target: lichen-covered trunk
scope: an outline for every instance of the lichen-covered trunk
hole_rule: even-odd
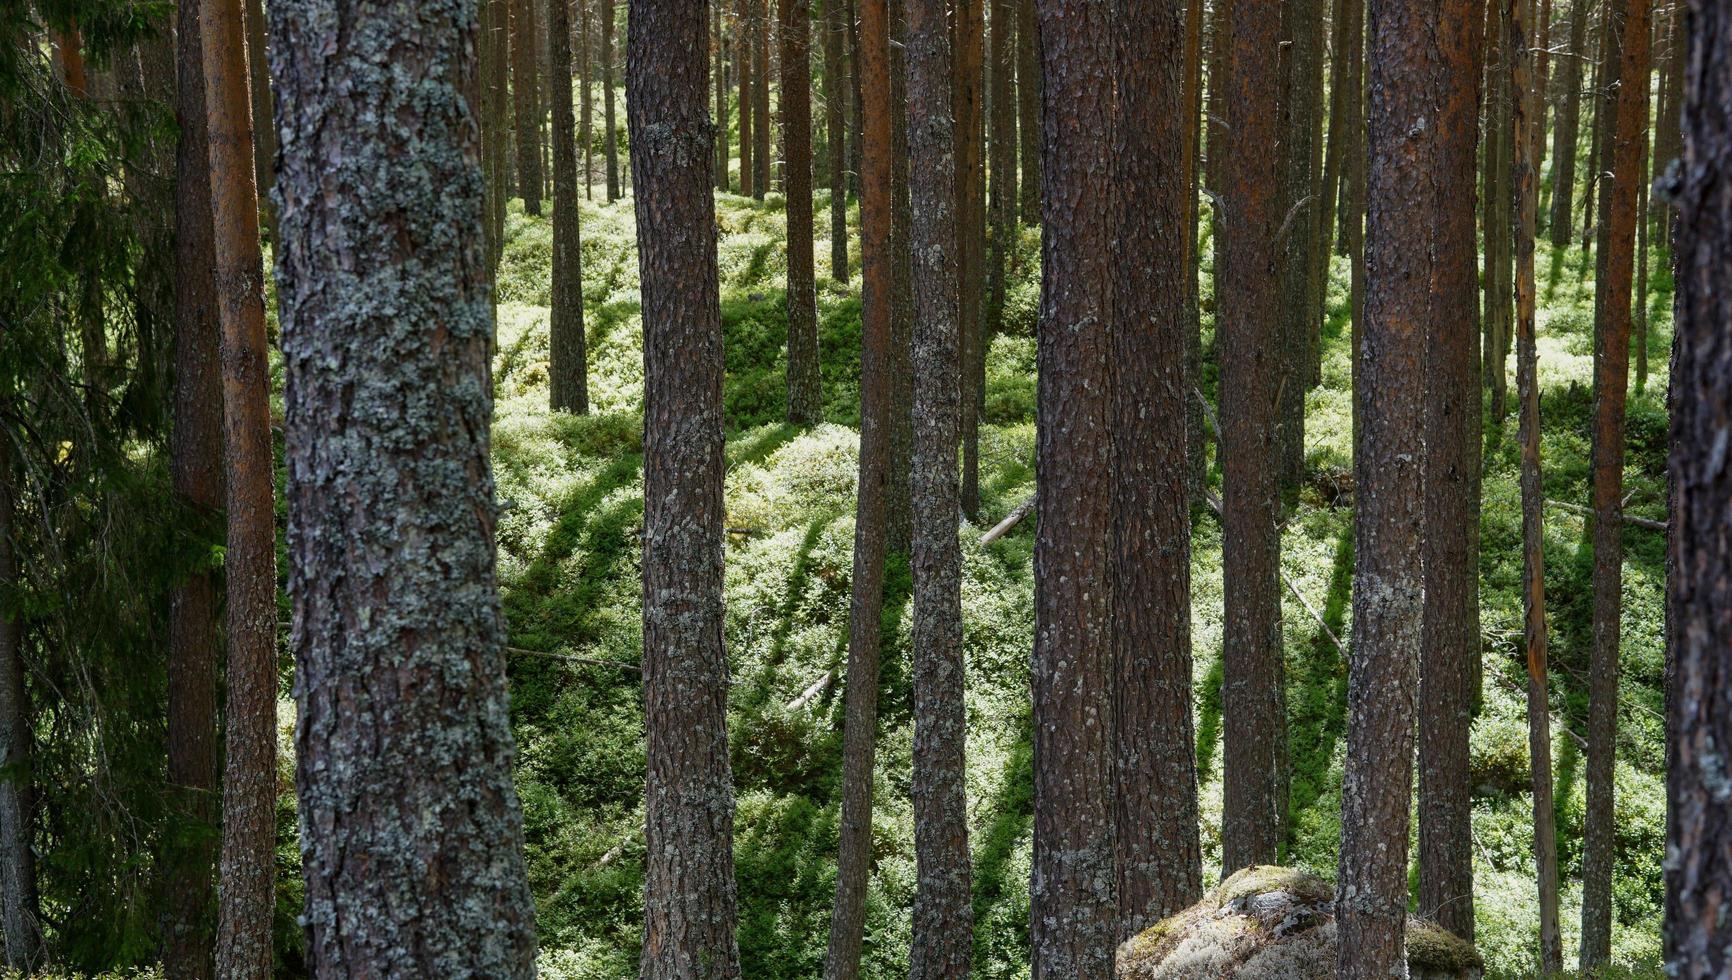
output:
[[[511,77],[515,123],[515,145],[517,161],[516,186],[526,214],[540,216],[542,182],[539,129],[536,113],[537,63],[534,0],[510,0],[511,29],[510,33]]]
[[[1041,164],[1041,146],[1042,138],[1040,85],[1041,79],[1039,39],[1034,0],[1015,0],[1017,19],[1017,122],[1020,145],[1020,185],[1018,205],[1019,216],[1022,224],[1035,225],[1040,222]]]
[[[1440,8],[1437,30],[1438,110],[1433,159],[1438,211],[1429,329],[1424,332],[1425,385],[1424,512],[1427,531],[1422,541],[1425,582],[1425,608],[1419,671],[1419,912],[1470,942],[1474,931],[1469,731],[1478,684],[1480,646],[1478,581],[1481,415],[1476,257],[1477,127],[1484,22],[1478,0],[1450,0]]]
[[[823,95],[826,106],[826,134],[830,211],[831,279],[840,284],[847,284],[851,277],[848,259],[847,224],[847,147],[846,130],[848,65],[844,55],[846,35],[842,0],[824,0],[823,39],[824,64]],[[722,131],[726,131],[725,113],[717,123]]]
[[[1649,0],[1627,0],[1620,44],[1619,86],[1610,139],[1612,169],[1605,182],[1604,237],[1602,246],[1604,300],[1596,332],[1592,466],[1593,603],[1583,876],[1581,967],[1584,971],[1604,963],[1610,956],[1612,909],[1612,872],[1616,849],[1613,782],[1618,705],[1618,682],[1622,596],[1622,504],[1635,227],[1638,220],[1638,186],[1642,179],[1642,149],[1645,142],[1649,70]]]
[[[1112,275],[1111,165],[1114,124],[1114,33],[1110,5],[1090,0],[1039,0],[1043,87],[1043,194],[1042,292],[1037,350],[1037,528],[1034,560],[1036,621],[1032,667],[1034,836],[1030,900],[1032,980],[1106,980],[1112,976],[1117,928],[1112,739],[1114,639]]]
[[[956,449],[960,391],[957,322],[958,296],[955,220],[955,166],[951,118],[951,66],[944,0],[908,0],[906,45],[914,305],[912,538],[914,699],[914,769],[912,789],[918,874],[909,975],[915,980],[968,977],[973,950],[965,766],[966,713],[961,595],[960,509]]]
[[[1423,584],[1420,561],[1425,413],[1425,338],[1431,318],[1431,259],[1437,215],[1434,121],[1438,119],[1438,7],[1423,0],[1380,0],[1371,4],[1365,321],[1358,353],[1361,371],[1354,390],[1360,418],[1354,465],[1356,490],[1352,652],[1348,664],[1347,740],[1342,793],[1342,836],[1337,887],[1338,973],[1341,980],[1382,980],[1405,975],[1404,938],[1417,676],[1423,617]]]
[[[0,763],[7,773],[0,781],[0,937],[3,941],[6,968],[28,975],[40,963],[43,954],[33,844],[32,746],[20,620],[8,609],[0,609]],[[13,548],[13,516],[12,471],[8,441],[0,439],[0,589],[11,591],[18,585],[18,567]],[[208,965],[202,975],[189,970],[176,976],[208,976]]]
[[[739,109],[740,163],[739,191],[742,196],[753,196],[754,176],[753,154],[756,143],[754,135],[755,72],[759,70],[754,61],[756,48],[754,40],[753,0],[737,0],[735,24],[735,54],[738,66],[737,76]]]
[[[1555,109],[1550,226],[1550,239],[1554,248],[1563,249],[1573,238],[1573,206],[1583,78],[1582,67],[1586,49],[1587,27],[1593,0],[1574,0],[1571,9],[1567,50],[1560,51],[1559,99]]]
[[[1280,183],[1279,280],[1277,415],[1277,484],[1284,501],[1295,502],[1305,473],[1305,398],[1313,373],[1315,333],[1321,327],[1322,307],[1316,296],[1316,228],[1319,134],[1322,104],[1323,0],[1287,0],[1282,5],[1281,87],[1278,179]]]
[[[553,186],[553,243],[549,347],[550,408],[584,415],[588,410],[588,399],[580,228],[572,99],[569,0],[547,0],[550,77],[555,83],[550,86]]]
[[[1116,824],[1117,939],[1122,941],[1198,900],[1202,876],[1192,712],[1190,605],[1190,500],[1186,423],[1191,399],[1186,356],[1192,331],[1187,308],[1188,240],[1185,225],[1192,215],[1185,75],[1187,12],[1185,0],[1117,3],[1114,71],[1119,97],[1113,129],[1111,218],[1116,228],[1111,287],[1114,637],[1113,794]]]
[[[533,913],[524,866],[503,655],[505,636],[495,577],[495,504],[489,452],[491,322],[484,259],[471,229],[482,207],[478,148],[467,98],[476,28],[471,9],[458,3],[420,6],[406,19],[398,8],[354,0],[273,0],[273,73],[279,81],[283,140],[281,180],[283,247],[277,263],[286,379],[285,420],[297,715],[296,756],[308,964],[316,976],[531,977],[535,945]]]
[[[1277,528],[1277,387],[1280,374],[1277,326],[1280,317],[1278,156],[1269,149],[1279,144],[1278,61],[1269,55],[1279,44],[1281,13],[1276,4],[1236,2],[1217,42],[1226,44],[1220,97],[1230,116],[1221,127],[1224,156],[1219,192],[1224,202],[1217,290],[1221,430],[1219,448],[1223,477],[1225,613],[1223,710],[1224,768],[1222,839],[1224,875],[1251,865],[1275,863],[1284,834],[1286,807],[1286,732],[1279,590],[1279,538]]]
[[[961,333],[961,401],[960,434],[962,445],[961,507],[965,516],[974,521],[979,515],[979,425],[984,383],[984,332],[983,309],[985,262],[985,167],[983,81],[985,38],[984,0],[953,0],[952,36],[954,85],[953,100],[956,165],[957,226],[959,274],[959,329]]]
[[[615,39],[616,25],[615,0],[600,0],[599,12],[601,37],[602,87],[604,117],[604,148],[606,199],[610,204],[622,196],[618,146],[615,88]]]
[[[713,199],[705,154],[713,135],[704,95],[707,75],[706,4],[680,0],[631,0],[626,84],[645,339],[645,391],[643,587],[646,765],[643,976],[676,980],[733,980],[740,977],[732,839],[734,805],[727,732],[728,666],[723,642],[724,428],[722,393],[724,369]]]
[[[225,563],[228,658],[219,913],[215,974],[224,980],[267,978],[271,971],[275,831],[277,627],[273,456],[269,412],[269,378],[257,202],[253,181],[252,134],[242,0],[205,0],[199,12],[211,189],[216,309],[221,332],[221,378],[228,529]]]
[[[1725,287],[1725,270],[1732,259],[1732,119],[1724,107],[1732,85],[1732,12],[1722,3],[1694,0],[1689,5],[1688,69],[1681,91],[1683,168],[1677,192],[1676,281],[1676,346],[1672,380],[1669,477],[1672,485],[1669,590],[1671,658],[1668,699],[1668,860],[1666,868],[1665,960],[1675,976],[1722,976],[1732,969],[1732,925],[1724,912],[1732,903],[1732,817],[1726,771],[1728,746],[1732,746],[1732,541],[1732,470],[1725,452],[1732,425],[1732,296]]]
[[[816,306],[813,228],[811,101],[810,96],[810,0],[778,0],[780,59],[779,108],[782,120],[786,229],[787,392],[789,421],[797,425],[815,425],[822,417]]]
[[[170,471],[175,498],[205,522],[204,531],[215,538],[223,523],[222,404],[216,303],[209,157],[198,1],[188,0],[179,5],[176,38],[176,114],[179,130],[175,166],[175,298],[173,422],[170,434]],[[207,569],[183,578],[171,591],[168,613],[167,768],[173,812],[182,829],[166,841],[162,953],[165,976],[171,980],[209,980],[214,968],[213,917],[220,752],[217,729],[219,641],[217,582]]]
[[[862,390],[861,431],[846,682],[840,839],[836,885],[824,972],[825,980],[855,980],[859,975],[865,920],[866,885],[871,868],[871,828],[883,592],[885,483],[889,463],[890,359],[892,305],[891,182],[890,20],[887,0],[861,0],[859,64],[864,98],[864,165],[861,208],[863,279]]]

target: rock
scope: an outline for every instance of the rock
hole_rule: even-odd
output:
[[[1236,873],[1192,907],[1153,926],[1129,940],[1118,950],[1116,975],[1119,980],[1332,980],[1336,974],[1336,933],[1332,885],[1304,871],[1260,865]],[[1410,980],[1480,980],[1484,963],[1472,945],[1430,922],[1410,915],[1406,935]]]

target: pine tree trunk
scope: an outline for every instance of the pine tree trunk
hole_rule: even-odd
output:
[[[1359,351],[1360,377],[1354,393],[1361,417],[1355,462],[1356,499],[1352,653],[1348,666],[1347,750],[1342,791],[1342,836],[1337,887],[1338,973],[1341,980],[1371,980],[1405,975],[1404,935],[1417,665],[1421,646],[1424,586],[1420,562],[1425,414],[1425,336],[1430,315],[1432,271],[1430,257],[1437,207],[1435,141],[1425,120],[1438,119],[1436,26],[1441,11],[1422,0],[1393,0],[1371,4],[1371,27],[1366,320]]]
[[[1515,86],[1520,98],[1514,108],[1514,136],[1518,150],[1514,176],[1517,381],[1519,408],[1520,477],[1524,550],[1524,645],[1527,656],[1527,703],[1541,966],[1547,975],[1562,971],[1558,870],[1551,757],[1544,572],[1544,537],[1540,407],[1537,376],[1534,249],[1537,211],[1537,152],[1540,141],[1534,138],[1543,106],[1543,91],[1530,82],[1524,15],[1532,0],[1505,0],[1509,26],[1505,41],[1515,53]],[[1421,745],[1431,738],[1422,725]],[[1422,704],[1428,696],[1422,674]],[[1437,527],[1428,513],[1428,526]]]
[[[1512,238],[1509,178],[1513,168],[1514,148],[1511,132],[1511,87],[1510,69],[1514,56],[1508,45],[1507,19],[1502,0],[1496,0],[1487,7],[1486,40],[1485,147],[1483,157],[1484,266],[1482,280],[1484,301],[1482,362],[1486,385],[1490,391],[1490,411],[1494,425],[1501,425],[1507,414],[1507,350],[1511,332],[1510,293],[1505,290],[1512,263],[1510,245]]]
[[[711,29],[712,73],[714,84],[713,118],[715,125],[715,139],[714,154],[715,166],[714,185],[717,191],[725,193],[729,188],[728,172],[729,146],[728,122],[729,118],[727,72],[728,50],[727,40],[723,25],[723,8],[726,0],[716,0],[710,6]],[[828,86],[829,63],[826,59],[826,85]]]
[[[915,417],[913,457],[914,531],[912,537],[914,697],[915,727],[913,793],[918,874],[909,975],[914,980],[968,977],[972,953],[972,916],[967,825],[965,754],[966,718],[956,445],[959,410],[958,295],[955,219],[955,162],[951,127],[952,72],[944,0],[908,0],[906,44],[914,306],[913,413]]]
[[[1017,26],[1017,73],[1018,127],[1020,146],[1020,185],[1018,209],[1021,223],[1035,226],[1040,220],[1042,127],[1041,122],[1041,89],[1040,48],[1034,0],[1013,0],[1016,6]]]
[[[1613,177],[1607,180],[1603,214],[1607,233],[1601,251],[1605,269],[1603,314],[1596,338],[1592,483],[1594,572],[1593,652],[1591,660],[1583,887],[1581,967],[1585,972],[1609,959],[1612,912],[1612,870],[1615,848],[1613,793],[1622,594],[1622,514],[1625,414],[1627,396],[1635,226],[1638,220],[1637,191],[1642,178],[1642,146],[1645,139],[1649,71],[1648,0],[1628,0],[1619,45],[1620,60],[1614,130],[1609,131]]]
[[[736,55],[738,61],[740,160],[740,195],[754,196],[754,172],[753,155],[756,144],[754,133],[755,87],[755,71],[762,70],[755,64],[756,46],[754,39],[755,23],[753,13],[753,0],[737,0],[736,17]]]
[[[1225,612],[1223,721],[1224,769],[1222,832],[1223,875],[1252,865],[1275,863],[1284,834],[1286,806],[1286,732],[1280,611],[1276,481],[1279,438],[1277,413],[1279,288],[1276,233],[1281,223],[1276,155],[1269,150],[1279,143],[1278,64],[1269,55],[1279,44],[1280,10],[1275,4],[1234,3],[1228,23],[1221,101],[1231,112],[1223,127],[1225,156],[1220,189],[1226,208],[1217,294],[1221,430],[1219,451],[1223,472]]]
[[[826,129],[830,198],[831,279],[845,286],[851,279],[848,257],[847,204],[847,182],[846,91],[848,66],[844,59],[846,28],[843,17],[842,0],[824,0],[824,18],[821,28],[824,33],[824,66],[823,95],[826,105]],[[721,124],[725,131],[725,115]]]
[[[990,149],[988,214],[991,243],[987,314],[982,330],[984,344],[1003,329],[1006,283],[1010,258],[1014,253],[1017,230],[1016,210],[1018,205],[1016,165],[1017,145],[1017,110],[1014,85],[1015,57],[1015,0],[990,0],[991,33],[990,42]]]
[[[1034,559],[1036,624],[1032,672],[1034,745],[1034,830],[1030,924],[1033,980],[1109,980],[1113,974],[1117,919],[1113,881],[1115,864],[1112,736],[1114,645],[1113,447],[1112,220],[1104,203],[1111,200],[1114,29],[1109,5],[1091,0],[1038,0],[1044,93],[1042,295],[1038,334],[1037,527]]]
[[[1722,976],[1732,969],[1732,926],[1723,912],[1732,900],[1732,810],[1726,806],[1725,754],[1732,741],[1732,714],[1725,701],[1732,684],[1732,527],[1725,503],[1732,498],[1732,468],[1725,464],[1724,446],[1732,423],[1732,333],[1724,271],[1732,257],[1732,136],[1724,106],[1732,81],[1732,13],[1722,4],[1693,0],[1689,7],[1688,69],[1681,87],[1683,165],[1678,189],[1676,347],[1671,380],[1670,478],[1672,487],[1669,592],[1671,659],[1668,699],[1668,861],[1666,867],[1665,961],[1676,976]]]
[[[778,0],[780,59],[779,108],[782,120],[786,198],[787,314],[787,367],[788,419],[795,425],[810,426],[822,420],[815,290],[810,83],[810,0]]]
[[[855,0],[845,0],[845,12],[848,28],[848,60],[851,67],[850,76],[849,164],[850,176],[850,192],[857,201],[861,198],[861,187],[863,168],[863,108],[861,56],[860,51],[860,29]]]
[[[1283,500],[1295,504],[1304,475],[1305,396],[1313,371],[1315,333],[1321,324],[1321,304],[1314,302],[1317,176],[1315,156],[1320,125],[1322,73],[1323,0],[1287,0],[1282,5],[1283,32],[1279,146],[1280,214],[1281,239],[1277,242],[1280,291],[1277,379],[1278,406],[1277,483]]]
[[[728,666],[723,644],[724,428],[722,393],[724,371],[714,208],[704,155],[711,138],[706,99],[705,4],[684,0],[631,0],[626,79],[645,340],[644,680],[647,772],[645,818],[647,853],[642,976],[676,980],[734,980],[740,976],[732,840],[734,806],[727,733]]]
[[[540,215],[542,180],[536,107],[537,70],[534,0],[509,0],[511,7],[511,70],[516,131],[517,189],[523,201],[526,215]]]
[[[0,762],[8,773],[0,783],[0,936],[4,941],[6,967],[29,976],[43,955],[34,853],[34,797],[32,783],[32,742],[22,646],[22,630],[20,620],[0,610]],[[12,470],[7,439],[0,439],[0,586],[9,592],[18,585],[18,567],[13,548],[13,519]],[[196,976],[193,963],[188,970],[175,976]]]
[[[178,142],[175,167],[175,317],[173,423],[170,434],[170,467],[175,497],[206,522],[205,530],[214,536],[222,527],[224,502],[222,390],[216,297],[210,175],[199,0],[179,4],[176,48]],[[205,569],[180,581],[170,594],[167,715],[168,783],[175,788],[171,803],[183,830],[170,838],[163,879],[165,902],[162,951],[165,978],[172,980],[207,980],[214,975],[214,870],[219,823],[218,665],[221,648],[218,632],[218,592],[215,574]]]
[[[1573,199],[1583,77],[1582,67],[1586,49],[1586,31],[1592,0],[1574,0],[1571,8],[1568,47],[1561,55],[1560,98],[1555,111],[1550,228],[1550,240],[1555,249],[1565,248],[1573,237]]]
[[[245,0],[244,13],[247,38],[249,85],[252,117],[254,121],[254,166],[258,205],[268,241],[277,244],[276,211],[271,196],[274,179],[276,144],[271,88],[267,63],[267,50],[265,16],[262,0]]]
[[[1192,332],[1184,281],[1190,270],[1184,229],[1194,197],[1187,179],[1191,114],[1185,101],[1187,5],[1183,0],[1121,2],[1115,24],[1117,105],[1112,152],[1113,218],[1117,226],[1112,274],[1113,455],[1114,781],[1118,937],[1121,942],[1200,898],[1202,875],[1191,693],[1190,494],[1185,420],[1191,403],[1186,354]]]
[[[889,0],[889,14],[892,36],[888,63],[890,74],[892,219],[890,237],[891,289],[890,351],[887,364],[890,381],[889,458],[886,485],[886,550],[907,556],[911,546],[912,522],[911,465],[914,421],[911,413],[913,376],[911,361],[914,307],[911,246],[912,217],[908,131],[906,85],[904,0]]]
[[[893,207],[891,181],[890,20],[887,0],[861,0],[859,67],[864,97],[864,160],[862,210],[863,311],[861,440],[845,701],[841,820],[836,886],[824,973],[825,980],[855,980],[859,975],[865,919],[866,886],[871,867],[872,791],[876,738],[884,561],[884,490],[889,453],[890,377],[892,254],[890,244]]]
[[[1181,108],[1186,115],[1183,186],[1185,197],[1184,233],[1187,242],[1183,276],[1185,295],[1186,366],[1184,397],[1187,408],[1187,466],[1192,506],[1206,502],[1208,486],[1207,431],[1203,403],[1196,393],[1202,392],[1202,364],[1199,214],[1203,112],[1202,73],[1202,40],[1205,0],[1189,0],[1187,10],[1184,72],[1185,87]]]
[[[984,383],[984,335],[983,322],[985,206],[983,74],[984,60],[984,0],[953,0],[954,112],[957,189],[957,222],[959,277],[959,329],[961,333],[961,401],[960,434],[962,445],[961,507],[971,522],[979,516],[979,425]]]
[[[579,9],[580,117],[580,140],[583,155],[582,176],[585,200],[593,200],[593,60],[594,45],[592,24],[594,19],[592,5],[594,0],[576,0]]]
[[[773,71],[771,60],[771,24],[767,4],[770,0],[751,0],[753,8],[755,59],[756,70],[753,81],[755,129],[753,196],[761,202],[770,188],[772,119],[770,111],[769,86]]]
[[[605,179],[606,179],[606,202],[611,203],[622,197],[616,116],[615,79],[615,33],[616,27],[615,0],[600,0],[601,54],[603,81]]]
[[[265,316],[253,165],[244,19],[240,0],[204,0],[200,13],[212,200],[216,308],[220,327],[227,515],[226,590],[228,656],[219,921],[215,974],[224,980],[250,980],[271,975],[275,828],[277,627],[273,456],[269,414]]]
[[[1480,412],[1476,248],[1476,143],[1484,20],[1477,0],[1451,0],[1440,8],[1437,27],[1439,112],[1434,153],[1438,216],[1429,329],[1425,333],[1425,480],[1423,556],[1425,601],[1419,672],[1419,912],[1469,941],[1474,934],[1469,731],[1478,682],[1480,651],[1478,581],[1481,416]],[[1532,139],[1525,127],[1518,139]]]
[[[549,352],[550,408],[582,415],[588,412],[586,345],[583,306],[581,237],[577,193],[577,182],[572,99],[569,0],[548,0],[550,103],[552,124],[553,204],[553,242]]]
[[[1362,379],[1362,352],[1365,329],[1366,261],[1365,246],[1366,192],[1369,162],[1367,105],[1368,101],[1366,59],[1368,41],[1364,32],[1366,0],[1349,0],[1353,8],[1355,26],[1351,33],[1350,91],[1351,95],[1349,141],[1343,175],[1342,244],[1350,265],[1349,304],[1352,328],[1350,359],[1350,381],[1352,391],[1359,392]],[[1360,402],[1353,398],[1351,423],[1353,455],[1358,458],[1361,433]]]

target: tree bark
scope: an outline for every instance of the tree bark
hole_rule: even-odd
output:
[[[823,40],[824,62],[823,97],[826,104],[826,125],[827,159],[829,170],[830,209],[831,279],[845,286],[851,279],[848,257],[847,198],[846,76],[849,69],[844,57],[846,31],[841,0],[824,0]]]
[[[276,145],[271,88],[267,63],[267,35],[262,0],[245,0],[244,16],[247,35],[249,81],[252,116],[254,120],[254,167],[259,209],[268,240],[277,244],[276,210],[271,198],[274,176]]]
[[[1732,739],[1732,573],[1732,526],[1725,503],[1732,498],[1732,473],[1723,454],[1732,420],[1732,302],[1725,288],[1724,270],[1732,254],[1732,122],[1725,110],[1726,93],[1732,90],[1732,13],[1722,4],[1693,0],[1689,5],[1688,67],[1681,88],[1683,166],[1676,187],[1679,212],[1676,236],[1676,345],[1672,385],[1670,480],[1672,485],[1669,592],[1671,661],[1668,697],[1668,861],[1666,867],[1665,960],[1676,976],[1722,976],[1732,967],[1732,925],[1723,913],[1732,899],[1732,809],[1728,809],[1724,754]]]
[[[754,63],[756,48],[754,37],[755,28],[753,0],[737,0],[736,15],[736,56],[738,61],[740,160],[740,195],[754,196],[754,174],[753,154],[756,143],[754,135],[755,71],[763,70]]]
[[[1002,330],[1009,260],[1014,251],[1017,231],[1016,118],[1017,109],[1014,92],[1015,48],[1014,0],[990,0],[990,87],[989,195],[987,211],[990,234],[989,276],[986,318],[982,327],[983,343],[989,345],[991,337]]]
[[[1420,562],[1425,414],[1423,353],[1431,306],[1433,236],[1437,209],[1435,143],[1428,120],[1437,120],[1437,7],[1422,0],[1380,0],[1371,4],[1371,25],[1366,323],[1359,353],[1360,377],[1355,393],[1361,419],[1355,463],[1356,496],[1352,655],[1348,665],[1347,751],[1342,792],[1342,839],[1337,887],[1338,973],[1341,980],[1370,980],[1405,975],[1404,936],[1417,665],[1421,644],[1424,588]]]
[[[1278,64],[1269,55],[1279,44],[1280,10],[1275,4],[1236,3],[1229,17],[1221,97],[1231,113],[1224,130],[1222,265],[1217,296],[1222,428],[1219,445],[1223,471],[1225,611],[1223,722],[1224,727],[1223,876],[1252,865],[1275,863],[1284,834],[1287,801],[1284,681],[1278,575],[1280,544],[1277,528],[1276,453],[1279,443],[1277,419],[1279,280],[1277,156],[1269,150],[1278,144]]]
[[[616,25],[615,0],[600,0],[601,53],[603,80],[604,130],[604,154],[607,203],[612,203],[622,196],[616,116],[615,80],[615,37]]]
[[[714,96],[713,117],[715,124],[714,164],[715,168],[714,185],[717,191],[725,193],[729,188],[728,162],[729,158],[729,117],[727,73],[728,45],[723,23],[723,10],[726,0],[717,0],[710,5],[712,66],[711,72],[714,82]],[[828,84],[829,63],[826,59],[826,84]]]
[[[1284,501],[1295,505],[1304,476],[1305,450],[1305,398],[1313,373],[1315,334],[1321,323],[1321,304],[1315,296],[1317,270],[1315,265],[1318,164],[1316,158],[1320,123],[1322,88],[1323,0],[1287,0],[1282,5],[1281,85],[1279,151],[1280,238],[1277,242],[1280,293],[1278,329],[1277,392],[1278,405],[1277,486]]]
[[[1568,47],[1561,55],[1560,97],[1555,112],[1550,235],[1552,246],[1557,249],[1565,248],[1573,237],[1573,199],[1583,77],[1582,65],[1586,50],[1587,25],[1592,0],[1574,0],[1571,8]]]
[[[1038,225],[1041,215],[1041,155],[1042,145],[1040,48],[1034,0],[1015,0],[1017,19],[1017,72],[1018,128],[1020,144],[1020,186],[1018,207],[1021,223],[1029,225]]]
[[[913,788],[918,875],[909,976],[915,980],[968,977],[972,953],[972,917],[967,820],[965,754],[966,717],[956,445],[960,394],[957,322],[958,296],[955,219],[955,163],[951,124],[952,70],[944,0],[908,0],[906,46],[914,303],[914,406],[912,571],[913,575],[915,740]]]
[[[1469,731],[1479,675],[1480,647],[1478,584],[1481,413],[1480,409],[1476,248],[1476,143],[1484,20],[1478,0],[1450,0],[1439,9],[1437,32],[1438,116],[1433,160],[1438,215],[1429,329],[1424,332],[1425,385],[1424,512],[1427,531],[1422,540],[1425,598],[1419,670],[1419,911],[1470,942],[1474,935]],[[1522,140],[1532,141],[1527,76],[1517,79]]]
[[[1485,143],[1483,158],[1484,180],[1484,266],[1483,277],[1484,311],[1482,360],[1494,424],[1501,425],[1507,414],[1507,357],[1512,335],[1512,242],[1510,177],[1514,168],[1515,150],[1511,131],[1513,94],[1510,68],[1516,55],[1508,43],[1507,17],[1502,0],[1487,5]]]
[[[553,180],[553,244],[550,327],[550,408],[582,415],[588,412],[586,345],[583,305],[581,236],[577,194],[577,181],[572,98],[569,0],[548,0],[549,50]]]
[[[885,506],[886,546],[889,551],[907,555],[911,546],[912,522],[912,467],[913,419],[911,411],[913,374],[911,360],[914,308],[911,245],[912,216],[909,147],[906,85],[904,0],[890,0],[889,10],[892,38],[889,55],[891,123],[891,177],[892,211],[890,238],[891,285],[890,302],[890,350],[887,369],[890,380],[889,453]]]
[[[787,386],[789,422],[807,427],[821,421],[822,412],[816,311],[812,181],[812,151],[810,85],[810,0],[778,0],[780,59],[779,108],[782,120],[786,207]]]
[[[539,129],[536,113],[537,63],[534,0],[509,0],[511,7],[511,70],[516,129],[517,187],[526,214],[540,216],[542,182]]]
[[[1039,0],[1043,85],[1043,289],[1037,352],[1037,433],[1038,525],[1034,557],[1036,625],[1032,672],[1034,741],[1034,832],[1030,924],[1033,980],[1107,980],[1112,976],[1117,933],[1112,733],[1114,648],[1112,309],[1113,227],[1109,211],[1114,113],[1113,71],[1114,34],[1110,6],[1090,0]]]
[[[1187,311],[1188,238],[1185,228],[1195,196],[1187,182],[1191,115],[1186,102],[1186,0],[1118,0],[1114,28],[1117,107],[1112,150],[1113,220],[1117,223],[1112,278],[1113,461],[1114,785],[1119,942],[1197,901],[1202,880],[1192,707],[1189,563],[1191,524],[1186,422],[1191,401],[1186,354],[1192,330]]]
[[[771,160],[771,136],[772,118],[770,113],[769,82],[772,74],[770,37],[771,27],[766,0],[751,0],[753,7],[755,58],[756,69],[753,88],[755,129],[753,196],[761,202],[770,188]]]
[[[1622,593],[1622,513],[1625,416],[1631,319],[1631,297],[1638,184],[1642,181],[1642,148],[1645,137],[1649,71],[1648,0],[1628,0],[1623,21],[1615,127],[1612,133],[1612,175],[1607,180],[1606,237],[1601,253],[1605,266],[1603,315],[1596,336],[1595,381],[1595,419],[1592,458],[1594,592],[1583,880],[1581,967],[1585,972],[1609,959],[1612,913],[1612,870],[1615,848],[1613,792]]]
[[[884,564],[884,490],[889,453],[890,380],[887,373],[891,340],[891,178],[890,29],[888,0],[861,0],[859,61],[865,105],[862,217],[863,303],[861,435],[845,707],[840,844],[836,888],[824,974],[825,980],[855,980],[860,974],[867,883],[871,861],[872,789],[876,738]]]
[[[723,642],[724,430],[722,391],[724,373],[714,210],[705,155],[712,139],[704,89],[707,76],[706,5],[685,0],[630,0],[626,87],[645,333],[644,673],[647,771],[645,817],[647,852],[642,976],[677,980],[731,980],[739,977],[732,830],[734,807],[727,732],[728,668]]]
[[[33,753],[22,644],[22,621],[8,610],[0,609],[0,762],[8,773],[0,783],[0,938],[4,939],[6,968],[28,975],[41,963],[43,953],[33,843],[34,833]],[[12,475],[9,442],[0,438],[0,587],[10,591],[18,585],[18,566],[14,553]],[[191,970],[178,976],[194,976]]]
[[[961,504],[964,515],[973,522],[979,515],[979,420],[983,395],[985,334],[982,308],[985,267],[985,186],[983,81],[984,59],[984,0],[953,0],[953,52],[958,255],[959,271],[959,328],[961,332],[961,397],[960,435],[962,444]]]
[[[1184,233],[1186,240],[1183,277],[1186,344],[1186,391],[1201,390],[1202,378],[1199,212],[1203,115],[1202,70],[1202,40],[1205,0],[1188,0],[1184,62],[1184,92],[1180,108],[1186,115],[1182,185],[1185,197]],[[1208,487],[1207,430],[1204,418],[1204,401],[1187,397],[1187,468],[1193,506],[1204,501]]]

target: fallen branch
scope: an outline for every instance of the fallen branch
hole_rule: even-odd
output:
[[[1036,505],[1037,495],[1031,494],[996,525],[983,534],[980,540],[982,546],[988,545],[1005,535],[1031,513]]]
[[[792,712],[801,710],[825,692],[835,681],[837,674],[837,669],[833,668],[827,671],[796,698],[787,704],[786,710]]]
[[[1625,514],[1621,516],[1622,522],[1662,533],[1669,532],[1669,523],[1631,515]],[[1558,500],[1547,498],[1545,503],[1549,505],[1584,515],[1592,516],[1595,512],[1590,508],[1585,506]]]
[[[533,656],[589,665],[610,667],[627,671],[642,673],[639,665],[626,662],[533,650],[507,646],[506,651],[512,654]]]

